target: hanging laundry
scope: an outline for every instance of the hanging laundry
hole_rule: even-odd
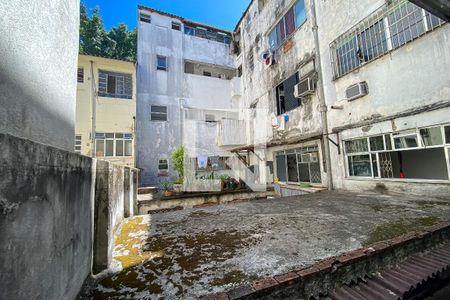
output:
[[[207,167],[208,163],[208,156],[199,156],[197,159],[198,164],[198,168],[202,169]]]

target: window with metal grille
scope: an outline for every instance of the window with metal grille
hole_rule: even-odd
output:
[[[168,67],[167,60],[167,56],[157,55],[157,70],[160,70],[167,71]]]
[[[166,106],[162,106],[152,105],[151,108],[151,121],[167,121],[167,108]]]
[[[331,48],[334,77],[338,78],[356,69],[362,65],[375,59],[391,51],[396,49],[426,33],[431,31],[445,23],[444,21],[406,0],[395,0],[389,5],[385,5],[379,9],[341,36],[331,43]]]
[[[78,68],[77,71],[77,82],[79,83],[83,83],[84,81],[84,69],[82,68]]]
[[[82,135],[75,135],[75,149],[74,149],[76,153],[81,153],[82,141]]]
[[[102,97],[120,98],[127,99],[132,99],[132,94],[133,90],[132,83],[132,75],[130,74],[121,73],[99,70],[99,90],[98,95]]]
[[[129,157],[133,155],[133,134],[129,133],[105,133],[97,132],[95,136],[96,156],[99,157]]]

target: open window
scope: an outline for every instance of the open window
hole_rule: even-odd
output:
[[[345,141],[345,147],[348,175],[350,177],[371,177],[375,178],[449,180],[449,162],[446,157],[448,157],[448,146],[444,146],[444,142],[450,142],[450,126],[436,126],[415,130],[411,130],[400,133],[380,135],[376,136]]]
[[[296,73],[287,79],[276,87],[276,96],[277,114],[279,115],[283,114],[300,106],[301,104],[300,99],[294,97],[294,87],[299,81],[298,71]]]

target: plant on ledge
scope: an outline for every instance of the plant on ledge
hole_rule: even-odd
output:
[[[171,158],[173,165],[174,170],[178,172],[178,177],[174,182],[174,189],[177,193],[181,193],[183,189],[184,173],[184,166],[185,148],[184,146],[180,146],[172,152],[171,157]]]
[[[163,195],[167,197],[172,195],[171,187],[171,183],[168,181],[163,181],[161,184],[161,188],[163,192]]]

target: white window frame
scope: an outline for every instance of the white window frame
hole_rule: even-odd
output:
[[[342,141],[344,157],[344,167],[347,180],[348,179],[366,178],[389,180],[400,180],[397,178],[381,178],[380,157],[379,153],[381,153],[416,150],[436,148],[443,148],[446,158],[447,163],[448,179],[446,180],[450,180],[450,161],[449,157],[450,153],[450,143],[447,143],[445,137],[445,127],[450,126],[450,124],[445,124],[441,125],[432,125],[404,131],[404,133],[381,133],[374,135],[363,137],[359,137],[348,139]],[[348,157],[353,156],[357,156],[359,155],[369,155],[370,159],[371,172],[372,176],[351,176],[350,173]],[[424,145],[420,131],[422,129],[436,128],[437,127],[441,127],[441,133],[443,140],[443,144],[439,145],[426,146]],[[364,152],[347,153],[346,142],[361,139],[367,139],[368,151]],[[418,146],[409,148],[395,148],[394,138],[403,137],[406,136],[416,136]],[[370,138],[376,137],[381,135],[383,138],[384,150],[371,151],[370,143]],[[372,154],[376,156],[378,172],[377,176],[374,175]],[[387,150],[386,137],[388,134],[390,138],[391,149]],[[431,181],[428,179],[414,179],[416,180]],[[438,181],[442,179],[434,179]]]
[[[81,153],[82,149],[82,135],[80,134],[76,134],[75,136],[74,145],[74,149],[75,153]]]
[[[133,134],[131,133],[109,133],[97,132],[95,138],[95,153],[97,153],[99,149],[97,149],[97,140],[102,140],[104,141],[103,146],[103,156],[97,156],[100,157],[110,158],[115,157],[126,158],[133,157],[134,153],[133,144]],[[108,141],[112,141],[113,145],[113,155],[106,155],[106,142]],[[122,141],[123,149],[123,155],[117,155],[117,143],[119,142]],[[126,153],[126,145],[127,143],[131,143],[131,152],[128,156]],[[107,135],[111,134],[114,136],[112,137],[107,137]],[[122,135],[122,137],[118,137],[118,135]]]

